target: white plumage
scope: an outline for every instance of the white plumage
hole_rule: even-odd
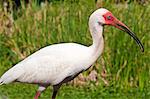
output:
[[[97,59],[99,57],[103,50],[104,44],[102,33],[103,33],[103,25],[105,24],[112,25],[117,27],[118,24],[119,29],[124,27],[127,28],[126,26],[116,19],[115,18],[109,11],[103,8],[97,10],[90,16],[89,21],[89,26],[93,41],[92,45],[88,47],[86,46],[74,43],[66,43],[51,45],[41,49],[28,57],[10,69],[5,73],[4,73],[0,79],[0,85],[5,84],[7,84],[16,81],[28,83],[39,84],[39,88],[37,93],[35,97],[35,99],[39,99],[38,98],[41,92],[45,90],[49,85],[53,85],[54,90],[53,91],[52,99],[55,99],[58,90],[62,84],[71,80],[83,71],[87,70]],[[113,21],[107,16],[110,16],[115,19]],[[123,27],[119,27],[119,25],[122,26]],[[113,22],[112,23],[112,24],[109,23]]]
[[[13,67],[9,70],[1,77],[1,81],[6,84],[16,80],[16,81],[32,83],[50,83],[51,85],[55,85],[61,82],[65,77],[74,75],[75,74],[83,70],[85,70],[92,64],[89,64],[91,51],[88,47],[81,45],[73,43],[66,43],[64,44],[58,44],[46,47],[36,52],[22,61],[18,64]]]

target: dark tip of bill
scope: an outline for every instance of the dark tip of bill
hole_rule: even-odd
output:
[[[144,47],[140,50],[143,52],[144,52]]]
[[[144,51],[144,46],[141,44],[140,48],[143,53]]]

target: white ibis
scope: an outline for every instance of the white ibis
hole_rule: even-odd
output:
[[[137,43],[141,49],[143,51],[144,51],[144,47],[140,41],[132,31],[124,24],[114,17],[112,13],[106,9],[102,8],[99,9],[92,13],[89,19],[89,26],[93,41],[93,44],[90,46],[86,46],[74,43],[68,43],[56,44],[45,47],[34,53],[22,61],[20,62],[10,69],[5,73],[4,73],[0,79],[0,85],[5,84],[7,84],[13,82],[19,82],[37,84],[39,85],[39,88],[35,96],[35,99],[39,99],[38,98],[43,91],[50,85],[54,86],[53,87],[53,90],[52,99],[55,99],[58,91],[62,84],[67,82],[75,78],[77,75],[91,67],[94,62],[96,61],[103,51],[104,46],[104,42],[102,34],[104,25],[110,25],[115,26],[115,27],[128,33]]]

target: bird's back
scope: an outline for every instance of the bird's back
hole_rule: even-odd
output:
[[[89,52],[89,48],[85,46],[73,43],[65,43],[61,44],[57,44],[53,45],[43,48],[36,52],[31,55],[13,67],[9,70],[1,77],[0,82],[8,84],[6,83],[9,83],[15,81],[25,82],[32,83],[46,83],[55,84],[61,81],[65,76],[70,75],[74,75],[74,74],[79,72],[85,68],[80,65],[87,65],[85,61],[87,60],[88,62]]]

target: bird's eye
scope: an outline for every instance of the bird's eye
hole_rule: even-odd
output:
[[[107,16],[107,19],[110,20],[113,18],[111,16]]]

